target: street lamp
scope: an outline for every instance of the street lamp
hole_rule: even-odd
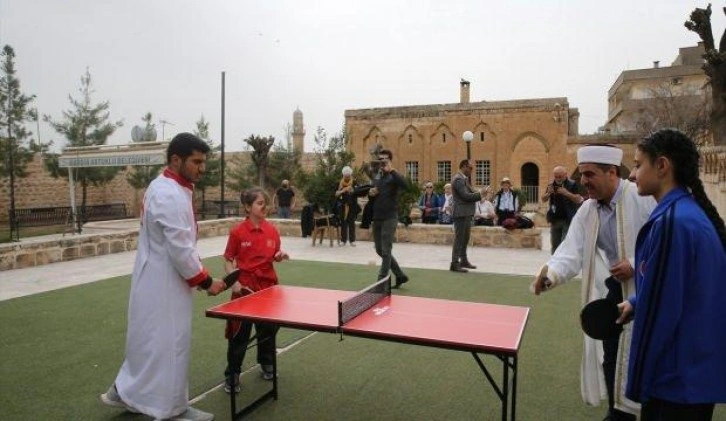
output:
[[[472,132],[467,130],[462,135],[462,137],[466,144],[467,150],[467,160],[470,166],[471,164],[471,143],[474,137],[473,133]],[[471,184],[472,180],[471,174],[469,176],[469,181]]]
[[[465,131],[462,136],[463,140],[466,142],[467,150],[467,160],[471,160],[471,143],[474,137],[473,133],[470,131]]]

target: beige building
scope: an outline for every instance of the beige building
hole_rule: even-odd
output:
[[[664,126],[677,127],[688,132],[688,124],[705,124],[708,116],[706,104],[710,101],[710,86],[706,75],[702,68],[704,47],[702,42],[696,46],[680,48],[677,56],[670,66],[660,66],[659,61],[655,61],[652,68],[622,71],[608,92],[608,120],[602,131],[613,133],[632,133],[643,134]]]
[[[528,202],[536,201],[540,190],[544,188],[551,178],[551,169],[557,165],[573,163],[568,150],[568,139],[577,135],[579,111],[571,107],[566,97],[501,101],[470,101],[470,82],[462,80],[460,84],[460,102],[455,104],[421,105],[351,110],[345,111],[345,118],[349,149],[355,153],[357,166],[370,159],[369,151],[379,143],[394,154],[394,166],[402,170],[419,184],[429,180],[436,182],[448,182],[457,171],[459,162],[467,157],[467,145],[461,135],[469,130],[475,135],[470,145],[471,159],[475,169],[473,179],[474,185],[499,185],[499,180],[505,176],[511,178],[515,186],[523,189],[528,197]]]

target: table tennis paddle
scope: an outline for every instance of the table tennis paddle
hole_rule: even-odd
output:
[[[552,287],[552,281],[547,277],[548,271],[548,265],[543,265],[538,274],[536,280],[542,280],[541,292],[545,292]],[[533,282],[530,286],[530,292],[535,293],[535,285]]]
[[[235,269],[224,277],[223,281],[225,284],[227,289],[231,288],[239,279],[240,269]],[[242,286],[240,290],[237,294],[241,296],[245,296],[254,293],[254,291],[248,287]]]
[[[223,282],[225,283],[227,289],[231,287],[235,283],[238,281],[239,277],[240,270],[239,269],[235,269],[229,273],[223,278]]]
[[[623,328],[622,324],[617,324],[616,321],[620,315],[619,310],[615,301],[608,299],[598,299],[587,304],[582,310],[580,315],[581,325],[584,332],[590,337],[597,340],[601,340],[615,338],[622,332]]]

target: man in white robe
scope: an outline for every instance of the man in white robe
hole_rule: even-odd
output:
[[[125,359],[113,385],[101,398],[105,404],[148,415],[158,419],[187,420],[214,420],[213,415],[188,406],[188,376],[191,342],[192,300],[194,288],[204,289],[212,296],[227,288],[222,280],[214,280],[203,266],[196,248],[197,228],[192,205],[193,183],[199,180],[204,172],[208,145],[196,136],[182,132],[170,142],[167,153],[167,168],[149,186],[144,197],[136,258],[133,271],[128,311],[128,323]]]
[[[538,295],[572,279],[581,271],[582,275],[581,305],[606,297],[616,299],[613,295],[628,297],[634,292],[633,268],[635,241],[639,231],[656,205],[654,198],[639,196],[635,184],[618,177],[618,169],[622,160],[622,150],[608,145],[589,145],[578,149],[578,169],[581,175],[581,183],[588,191],[589,199],[584,202],[575,215],[565,238],[532,284],[531,290]],[[598,341],[584,335],[584,350],[581,366],[581,391],[583,400],[588,404],[596,406],[603,399],[608,398],[609,409],[606,420],[634,420],[639,411],[639,405],[626,399],[624,393],[627,382],[627,365],[632,327],[626,326],[619,339]]]

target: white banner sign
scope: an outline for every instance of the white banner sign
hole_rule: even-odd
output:
[[[161,151],[156,153],[107,155],[99,156],[85,155],[87,156],[59,156],[59,166],[64,168],[73,167],[95,167],[118,166],[155,165],[162,165],[166,163],[166,158],[165,151]]]

